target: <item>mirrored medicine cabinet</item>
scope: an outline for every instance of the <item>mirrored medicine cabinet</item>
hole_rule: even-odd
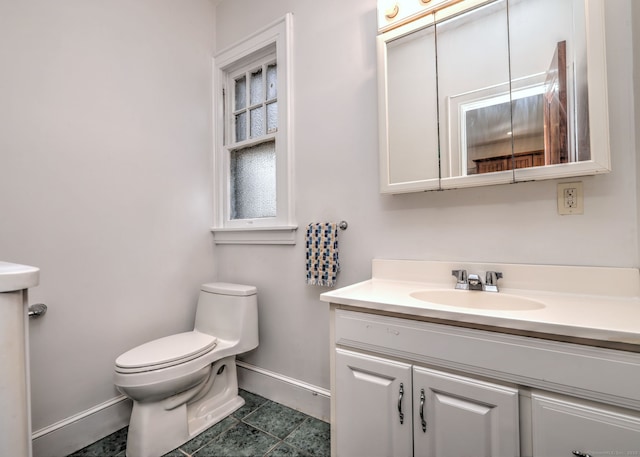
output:
[[[379,34],[377,38],[379,98],[380,187],[382,193],[400,193],[498,184],[596,174],[610,171],[604,28],[604,0],[401,0],[379,0]],[[401,13],[410,1],[418,5],[409,17]]]

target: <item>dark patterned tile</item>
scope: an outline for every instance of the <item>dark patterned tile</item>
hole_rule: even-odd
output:
[[[233,416],[239,419],[241,419],[251,413],[268,400],[263,397],[240,389],[239,394],[245,401],[245,405],[244,405],[233,413]]]
[[[301,451],[283,442],[279,443],[266,457],[305,457],[309,454],[304,453]]]
[[[194,457],[218,457],[223,456],[246,457],[262,457],[274,447],[279,442],[277,439],[243,423],[240,423],[224,433],[220,435],[201,449],[193,454]]]
[[[286,442],[316,457],[326,457],[330,456],[330,426],[328,423],[309,417],[295,430],[284,440]]]
[[[179,450],[179,448],[168,453],[161,457],[186,457],[187,455]]]
[[[90,445],[72,454],[70,457],[115,457],[126,449],[127,429],[126,427],[121,429],[97,442]]]
[[[279,438],[283,439],[287,436],[308,417],[302,413],[277,403],[271,401],[267,401],[258,409],[243,419],[244,422]]]
[[[237,424],[240,421],[230,416],[228,416],[222,420],[198,435],[180,447],[181,450],[189,454],[193,453],[217,437],[221,434]]]

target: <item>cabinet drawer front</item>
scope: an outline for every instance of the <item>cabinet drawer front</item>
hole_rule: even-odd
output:
[[[601,405],[595,405],[575,399],[569,399],[558,396],[533,393],[532,400],[533,447],[535,457],[562,456],[571,457],[574,450],[590,456],[602,455],[640,455],[640,415],[629,414]]]
[[[640,354],[578,345],[432,323],[337,309],[335,321],[335,343],[339,346],[351,347],[488,377],[499,380],[575,395],[589,399],[640,410],[640,390],[637,383],[640,378]]]

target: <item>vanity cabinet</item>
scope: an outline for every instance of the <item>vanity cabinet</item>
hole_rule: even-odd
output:
[[[640,353],[614,350],[508,334],[363,311],[331,304],[332,410],[332,453],[334,457],[368,456],[491,457],[507,456],[548,457],[640,454]]]
[[[492,457],[511,457],[519,455],[518,426],[518,393],[516,389],[388,359],[336,348],[336,395],[343,400],[336,404],[336,422],[341,429],[337,439],[337,455],[342,456],[362,455],[388,457],[414,456],[435,457],[457,456]]]

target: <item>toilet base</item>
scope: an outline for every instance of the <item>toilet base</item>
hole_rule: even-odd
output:
[[[158,457],[179,447],[208,428],[219,422],[244,405],[245,401],[238,394],[237,373],[234,355],[215,362],[212,367],[212,381],[208,389],[202,392],[201,385],[191,389],[194,393],[192,397],[184,395],[191,400],[177,406],[171,403],[171,399],[148,403],[134,402],[128,432],[126,457]]]

